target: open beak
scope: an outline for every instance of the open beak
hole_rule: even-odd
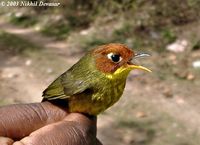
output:
[[[140,69],[148,72],[152,72],[152,71],[145,67],[138,65],[137,65],[132,62],[132,59],[129,63],[128,61],[128,67],[131,69]],[[146,53],[137,53],[139,54],[134,54],[136,55],[132,58],[135,59],[136,58],[149,57],[150,55]]]

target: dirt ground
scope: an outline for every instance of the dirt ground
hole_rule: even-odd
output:
[[[200,50],[189,53],[184,53],[180,55],[168,52],[160,53],[152,52],[152,58],[141,60],[141,63],[152,69],[153,73],[146,73],[138,71],[132,72],[127,81],[126,89],[123,96],[119,102],[98,117],[98,135],[101,141],[106,145],[170,145],[199,145],[200,143],[200,96],[200,80],[199,71],[192,68],[192,61],[200,58]],[[51,81],[78,60],[83,53],[71,53],[75,50],[68,49],[68,44],[64,41],[57,41],[52,38],[45,37],[38,33],[33,29],[19,28],[0,21],[0,29],[11,34],[15,34],[45,48],[38,53],[34,52],[28,56],[17,56],[6,53],[0,53],[0,103],[3,105],[17,103],[28,103],[40,101],[42,92]]]

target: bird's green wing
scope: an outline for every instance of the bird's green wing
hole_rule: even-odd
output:
[[[48,100],[59,99],[64,99],[68,98],[73,95],[81,93],[90,88],[90,84],[86,83],[84,79],[79,77],[80,78],[78,78],[74,76],[69,72],[67,71],[59,77],[53,82],[49,85],[47,89],[45,89],[43,93],[43,97]]]
[[[43,93],[43,97],[48,100],[59,99],[65,99],[70,97],[71,96],[82,93],[85,91],[88,93],[88,91],[90,91],[94,89],[94,86],[97,86],[98,80],[92,78],[96,78],[99,73],[99,71],[95,68],[96,66],[94,62],[93,58],[89,52],[88,54],[87,54],[83,57],[67,71],[60,76],[51,84],[48,87]]]

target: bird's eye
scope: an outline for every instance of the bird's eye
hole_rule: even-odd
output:
[[[121,61],[122,59],[122,57],[118,54],[111,53],[107,54],[108,59],[110,59],[114,62],[117,63]]]

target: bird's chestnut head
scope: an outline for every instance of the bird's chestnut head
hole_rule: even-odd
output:
[[[92,55],[94,56],[95,60],[96,68],[102,72],[108,74],[122,74],[120,73],[128,74],[131,70],[136,69],[141,69],[143,70],[150,71],[150,70],[146,68],[132,63],[132,59],[135,57],[144,56],[144,54],[140,54],[138,55],[136,54],[130,49],[125,45],[116,43],[110,43],[112,44],[103,45],[98,47],[92,51]]]

